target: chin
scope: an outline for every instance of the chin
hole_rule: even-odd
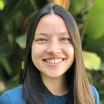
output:
[[[53,74],[51,75],[47,75],[48,77],[53,78],[59,78],[63,76],[63,73],[62,75],[58,74]]]

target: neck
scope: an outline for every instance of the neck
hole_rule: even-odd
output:
[[[57,95],[60,96],[65,94],[68,93],[68,86],[66,82],[66,75],[61,76],[57,78],[54,78],[46,76],[42,74],[41,73],[41,77],[43,82],[47,88],[53,95]]]

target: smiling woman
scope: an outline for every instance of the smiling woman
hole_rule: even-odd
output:
[[[25,60],[25,67],[23,76],[21,80],[21,84],[18,87],[5,92],[0,98],[0,104],[55,104],[99,104],[99,96],[97,91],[96,88],[89,83],[85,69],[83,61],[81,43],[80,36],[77,25],[74,19],[70,13],[60,6],[59,6],[55,4],[49,4],[44,7],[44,8],[39,11],[38,11],[30,22],[27,33],[26,55]]]

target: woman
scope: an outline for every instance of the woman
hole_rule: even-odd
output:
[[[95,87],[89,84],[83,61],[81,43],[80,36],[77,25],[74,19],[71,14],[60,6],[59,6],[55,4],[49,4],[46,6],[37,13],[35,15],[31,21],[30,22],[27,33],[26,51],[25,64],[25,68],[23,76],[21,80],[21,85],[18,86],[18,87],[11,90],[7,91],[1,96],[0,100],[0,104],[99,104],[99,96],[97,91]]]

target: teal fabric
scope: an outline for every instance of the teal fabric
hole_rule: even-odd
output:
[[[61,96],[57,96],[53,95],[45,96],[45,99],[48,104],[67,104],[67,99],[69,94],[68,94]]]
[[[0,97],[0,104],[26,104],[26,102],[23,97],[22,94],[23,96],[23,87],[24,86],[20,85],[19,86],[10,90],[4,92]],[[66,104],[66,101],[68,97],[68,94],[67,94],[63,96],[57,96],[53,95],[45,96],[45,99],[48,104]],[[91,85],[91,89],[95,100],[95,104],[100,104],[99,97],[98,93],[95,87]]]

